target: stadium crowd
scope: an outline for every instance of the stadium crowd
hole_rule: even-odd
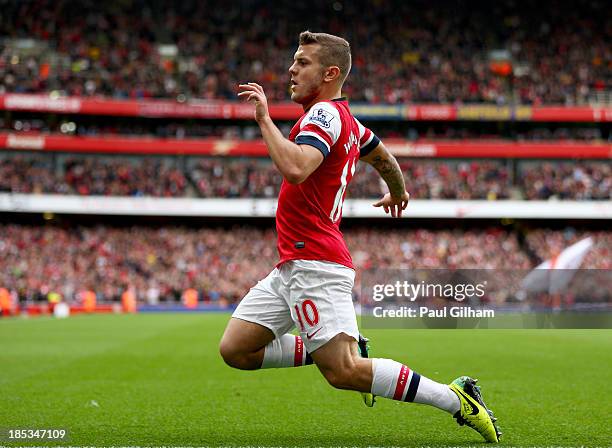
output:
[[[139,227],[33,226],[3,223],[0,227],[0,286],[14,292],[22,300],[45,300],[50,292],[59,293],[65,300],[74,301],[83,290],[94,290],[99,301],[117,301],[126,288],[132,288],[140,302],[154,304],[159,302],[179,300],[186,288],[196,288],[202,302],[232,303],[240,299],[250,287],[267,274],[277,261],[274,230],[245,227],[225,228]],[[538,260],[531,260],[515,233],[497,228],[466,230],[384,229],[369,227],[347,229],[344,233],[358,271],[370,268],[436,268],[531,269]],[[526,239],[530,249],[544,259],[566,246],[588,235],[595,239],[595,247],[582,267],[610,269],[611,232],[577,232],[569,229],[564,231],[536,230],[529,232]]]
[[[400,158],[399,162],[407,182],[407,188],[413,198],[450,199],[510,199],[511,184],[507,167],[503,162],[486,160],[475,160],[458,162],[452,161],[418,161]],[[358,197],[376,198],[387,191],[386,186],[374,168],[366,164],[360,164],[353,181],[349,185],[348,189],[350,197]]]
[[[4,2],[0,22],[0,36],[7,40],[0,51],[0,92],[57,92],[64,95],[87,96],[234,99],[238,81],[250,80],[263,84],[271,100],[288,100],[287,68],[296,46],[296,36],[306,28],[344,35],[352,44],[354,61],[346,92],[351,100],[378,103],[421,102],[557,103],[579,104],[588,102],[594,93],[609,90],[612,30],[604,1],[582,0],[566,5],[550,2],[505,0],[473,7],[465,1],[446,0],[432,4],[423,0],[407,2],[391,0],[336,2],[245,1],[197,0],[147,2],[143,0],[101,3],[90,0],[32,0]]]
[[[183,161],[171,158],[139,157],[91,157],[70,155],[53,162],[51,157],[43,155],[31,156],[21,155],[0,158],[0,191],[19,193],[50,193],[83,195],[226,198],[276,198],[283,178],[268,159],[255,158],[190,157]],[[514,178],[512,173],[513,169],[509,161],[480,159],[462,160],[441,160],[400,158],[399,162],[407,182],[407,187],[413,199],[541,199],[606,200],[612,199],[612,169],[609,163],[602,161],[585,161],[568,163],[555,161],[538,162],[518,161]],[[363,163],[358,165],[356,174],[348,189],[348,198],[375,198],[387,191],[373,167]]]
[[[585,163],[559,163],[545,162],[537,165],[531,164],[525,166],[520,175],[520,184],[527,199],[547,199],[554,197],[561,199],[594,200],[608,200],[612,198],[612,167],[610,163],[593,164]]]
[[[76,194],[83,195],[139,196],[176,197],[185,195],[187,181],[182,171],[172,167],[158,160],[147,158],[138,164],[130,164],[123,161],[104,158],[87,158],[81,159],[71,158],[64,163],[64,181]]]
[[[61,173],[51,167],[49,160],[43,157],[17,157],[0,159],[0,191],[19,193],[43,193],[118,196],[137,196],[180,197],[186,194],[187,180],[181,171],[155,159],[147,158],[138,163],[108,158],[67,158],[61,168]]]

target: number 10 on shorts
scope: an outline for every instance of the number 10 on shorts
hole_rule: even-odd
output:
[[[315,304],[311,299],[306,299],[299,304],[295,304],[294,307],[300,327],[301,331],[306,331],[305,324],[310,328],[315,327],[319,322],[319,313]]]

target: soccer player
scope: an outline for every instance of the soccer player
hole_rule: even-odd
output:
[[[299,45],[289,72],[291,80],[291,99],[303,106],[304,112],[286,139],[270,118],[265,90],[255,83],[240,84],[239,96],[255,105],[255,117],[273,162],[284,177],[279,196],[276,220],[280,261],[270,274],[251,289],[239,304],[228,324],[220,344],[220,352],[227,365],[241,369],[295,367],[314,363],[332,386],[401,401],[428,404],[450,413],[459,423],[471,426],[490,442],[498,442],[500,433],[494,424],[495,419],[485,405],[474,380],[462,376],[448,385],[437,383],[390,359],[367,359],[359,348],[359,334],[352,296],[355,273],[350,255],[339,228],[346,189],[353,175],[358,160],[371,164],[387,184],[389,192],[373,205],[382,208],[394,217],[400,217],[410,200],[399,165],[380,140],[351,114],[347,100],[341,97],[341,89],[351,67],[350,46],[346,40],[329,34],[305,31],[299,35]],[[296,325],[301,335],[296,336],[289,333]]]

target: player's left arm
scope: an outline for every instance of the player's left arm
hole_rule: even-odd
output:
[[[362,155],[359,159],[373,166],[384,180],[389,189],[389,193],[385,194],[382,199],[372,205],[376,207],[384,207],[385,213],[393,215],[391,217],[402,217],[402,211],[406,209],[409,199],[409,194],[406,190],[405,185],[405,181],[400,167],[396,159],[375,135],[370,143],[362,148]]]
[[[237,94],[255,104],[255,119],[260,128],[271,158],[283,176],[289,183],[298,184],[307,179],[318,167],[323,162],[324,157],[320,150],[313,146],[305,144],[297,144],[285,138],[270,117],[266,96],[262,87],[255,83],[247,83],[239,86],[242,91]]]

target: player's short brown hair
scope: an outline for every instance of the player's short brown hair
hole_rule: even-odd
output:
[[[325,33],[315,33],[307,30],[299,34],[299,45],[315,44],[319,44],[321,49],[317,52],[321,64],[325,67],[334,66],[338,66],[341,73],[341,82],[344,82],[351,68],[351,55],[350,44],[343,38],[333,35]]]

